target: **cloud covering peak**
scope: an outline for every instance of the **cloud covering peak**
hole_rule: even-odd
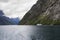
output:
[[[26,12],[30,10],[30,8],[38,1],[36,0],[6,0],[6,2],[3,1],[5,0],[0,0],[0,9],[3,10],[6,16],[11,18],[14,17],[20,17],[20,19],[24,16]]]

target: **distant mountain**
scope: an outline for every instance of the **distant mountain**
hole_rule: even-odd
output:
[[[16,18],[10,18],[10,21],[14,23],[14,25],[17,25],[19,22],[20,21],[18,17]]]
[[[34,25],[38,24],[49,25],[60,25],[60,0],[38,0],[36,4],[30,9],[32,10],[29,10],[20,22],[19,24],[28,25]]]
[[[0,16],[3,16],[4,14],[2,10],[0,10]]]
[[[11,18],[4,16],[4,14],[2,10],[0,10],[0,25],[17,25],[19,22],[19,18]]]
[[[10,20],[9,22],[9,18],[4,16],[0,16],[0,25],[8,25],[13,24]]]

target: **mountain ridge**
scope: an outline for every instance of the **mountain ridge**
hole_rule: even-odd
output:
[[[10,18],[5,16],[3,10],[0,10],[0,25],[18,25],[19,21],[20,21],[18,17],[16,18]]]
[[[59,25],[60,23],[60,1],[58,0],[38,0],[36,4],[32,6],[34,7],[30,8],[32,9],[28,11],[20,22],[19,24],[24,25],[34,25],[38,24],[49,25]]]

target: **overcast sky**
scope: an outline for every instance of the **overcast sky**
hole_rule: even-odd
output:
[[[12,17],[20,17],[20,19],[24,16],[26,12],[30,10],[33,5],[38,1],[36,0],[0,0],[0,10],[4,10],[2,11],[4,12],[6,16],[11,18]]]

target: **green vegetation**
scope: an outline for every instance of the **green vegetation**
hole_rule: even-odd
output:
[[[49,25],[60,25],[60,20],[57,20],[49,19],[49,15],[43,16],[44,15],[38,17],[38,18],[34,23],[34,24],[38,24]]]
[[[27,14],[24,16],[24,18],[21,20],[19,24],[22,24],[22,25],[36,25],[36,24],[43,24],[43,25],[60,25],[60,9],[59,9],[60,6],[57,5],[60,5],[59,3],[60,3],[60,1],[59,0],[58,1],[57,0],[38,0],[37,3],[31,9],[29,12],[27,12]],[[58,4],[57,4],[58,3]],[[58,7],[57,6],[58,6]]]
[[[60,24],[60,20],[57,20],[49,19],[49,15],[41,15],[32,20],[28,20],[28,23],[34,25],[38,24],[49,25],[59,25]]]

